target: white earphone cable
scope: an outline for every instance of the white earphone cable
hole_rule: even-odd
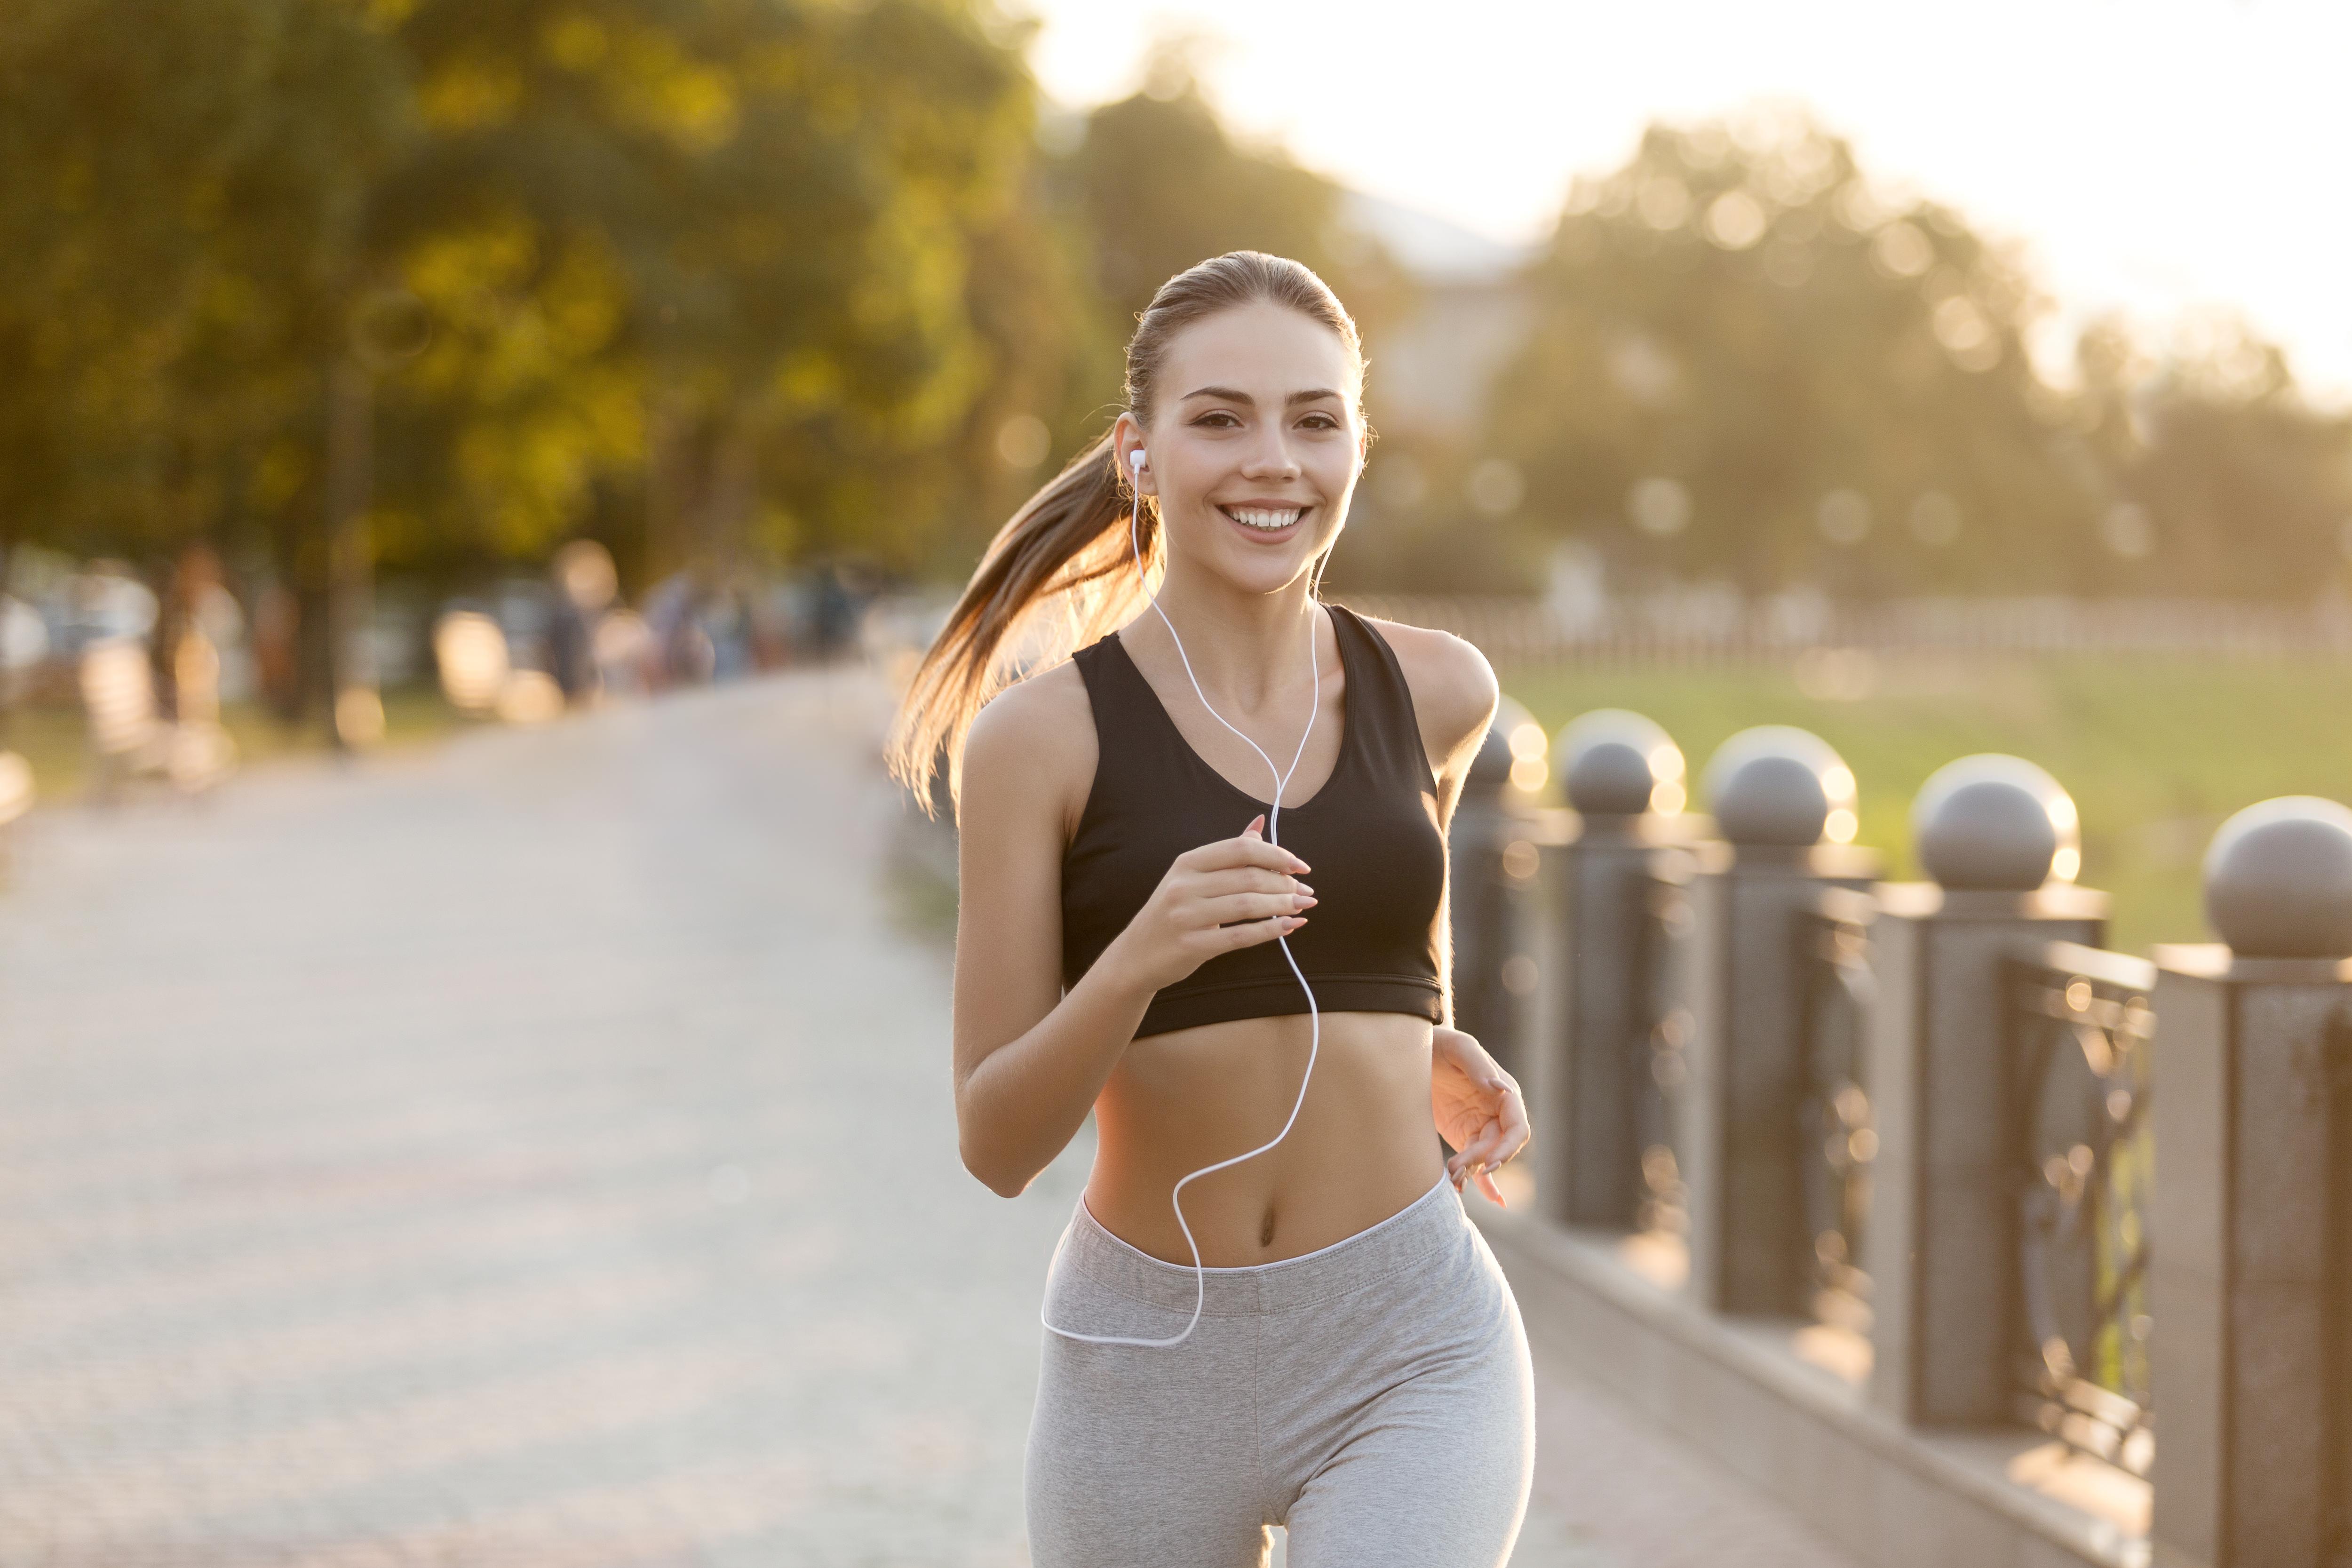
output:
[[[1301,1110],[1319,1049],[1319,1008],[1285,934],[1275,938],[1307,998],[1310,1026],[1310,1050],[1298,1094],[1281,1131],[1262,1146],[1194,1171],[1179,1179],[1171,1191],[1171,1205],[1192,1254],[1196,1279],[1196,1304],[1184,1329],[1171,1338],[1159,1339],[1087,1334],[1057,1327],[1039,1313],[1042,1325],[1055,1335],[1087,1343],[1166,1349],[1183,1342],[1198,1324],[1205,1305],[1205,1272],[1198,1247],[1184,1215],[1180,1197],[1185,1186],[1199,1177],[1235,1165],[1272,1150],[1286,1137]],[[1266,764],[1276,783],[1267,816],[1265,840],[1279,846],[1278,823],[1282,795],[1301,760],[1319,713],[1319,659],[1316,654],[1311,592],[1307,626],[1312,698],[1309,717],[1289,770],[1278,770],[1270,756],[1248,736],[1228,721],[1208,702],[1173,625],[1153,594],[1149,602],[1170,631],[1187,675],[1202,705],[1217,721],[1245,742]],[[1130,541],[1139,578],[1145,570],[1139,548],[1139,471],[1145,456],[1139,448],[1132,458]]]

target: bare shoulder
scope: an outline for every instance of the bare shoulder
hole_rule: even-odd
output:
[[[1486,656],[1473,644],[1444,631],[1384,621],[1370,621],[1393,650],[1411,689],[1424,737],[1433,756],[1451,757],[1481,740],[1496,710],[1499,684]]]
[[[1009,794],[1040,805],[1050,803],[1073,821],[1091,784],[1097,758],[1097,742],[1085,683],[1076,665],[1066,661],[1013,684],[993,697],[976,716],[964,742],[962,791],[967,806],[990,811]]]

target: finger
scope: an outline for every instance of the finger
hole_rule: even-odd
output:
[[[1446,1167],[1458,1175],[1470,1175],[1470,1167],[1490,1157],[1496,1148],[1496,1122],[1488,1121],[1465,1138],[1451,1158],[1446,1160]]]
[[[1481,1167],[1477,1173],[1477,1183],[1483,1194],[1498,1206],[1507,1207],[1507,1203],[1501,1190],[1494,1179],[1494,1167]]]
[[[1303,872],[1308,869],[1307,863],[1281,846],[1247,835],[1199,846],[1180,858],[1198,870],[1218,870],[1248,866],[1261,867],[1278,872]]]
[[[1265,820],[1265,814],[1261,813],[1255,816],[1243,831],[1242,837],[1262,837]]]
[[[1201,907],[1218,925],[1228,925],[1236,921],[1262,920],[1272,916],[1295,914],[1313,906],[1316,901],[1312,896],[1280,893],[1245,893],[1202,900]]]
[[[1507,1080],[1496,1115],[1503,1133],[1503,1142],[1514,1152],[1526,1144],[1530,1135],[1530,1128],[1522,1097],[1516,1084]]]
[[[1192,889],[1199,898],[1215,898],[1244,893],[1292,894],[1301,892],[1313,893],[1313,889],[1296,877],[1262,867],[1248,867],[1197,873],[1192,879]]]
[[[1297,914],[1241,922],[1213,929],[1223,949],[1232,950],[1262,943],[1292,933],[1306,923],[1306,917]]]
[[[1501,1126],[1497,1121],[1490,1119],[1483,1124],[1461,1149],[1458,1158],[1465,1172],[1481,1164],[1493,1163],[1504,1142]]]

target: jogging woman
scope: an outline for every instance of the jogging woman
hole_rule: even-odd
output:
[[[954,994],[954,1077],[963,1162],[992,1190],[1017,1195],[1096,1114],[1097,1158],[1046,1280],[1045,1361],[1025,1468],[1029,1538],[1037,1568],[1234,1568],[1264,1561],[1269,1524],[1286,1524],[1293,1568],[1490,1568],[1507,1560],[1528,1496],[1533,1445],[1530,1364],[1516,1302],[1459,1195],[1465,1182],[1501,1203],[1491,1175],[1529,1136],[1518,1086],[1472,1037],[1448,1026],[1445,824],[1497,702],[1495,677],[1476,649],[1444,633],[1372,621],[1316,597],[1318,569],[1339,536],[1369,445],[1357,328],[1324,282],[1297,262],[1242,251],[1197,265],[1161,287],[1129,343],[1126,412],[999,532],[914,679],[894,740],[894,766],[927,799],[935,758],[948,758],[961,832],[961,897]]]

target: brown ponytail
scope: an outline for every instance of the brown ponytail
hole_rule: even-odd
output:
[[[1138,525],[1141,560],[1135,559],[1128,531],[1130,491],[1108,433],[1076,458],[999,531],[911,679],[885,751],[890,771],[929,812],[942,754],[951,798],[960,795],[962,743],[975,716],[991,697],[1024,674],[1048,667],[1125,623],[1142,605],[1160,553],[1157,509],[1144,505]],[[1265,300],[1293,309],[1338,332],[1360,370],[1360,342],[1355,323],[1325,282],[1300,263],[1255,251],[1237,251],[1202,262],[1172,278],[1158,290],[1126,348],[1128,411],[1149,425],[1160,371],[1171,340],[1184,326],[1224,310]]]

